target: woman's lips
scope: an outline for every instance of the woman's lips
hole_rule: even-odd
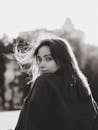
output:
[[[48,70],[41,70],[42,73],[48,73]]]

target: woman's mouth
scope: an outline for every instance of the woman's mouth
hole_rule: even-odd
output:
[[[48,73],[48,70],[41,70],[42,73]]]

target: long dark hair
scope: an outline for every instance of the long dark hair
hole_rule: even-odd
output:
[[[75,57],[71,47],[70,46],[67,42],[62,39],[46,39],[41,41],[39,46],[36,49],[34,53],[34,57],[38,58],[37,57],[37,55],[40,48],[44,46],[48,46],[50,50],[52,56],[57,64],[59,64],[61,69],[63,70],[64,78],[67,80],[64,82],[67,82],[68,90],[70,97],[72,96],[73,99],[73,95],[76,95],[74,94],[76,93],[72,94],[74,93],[71,94],[71,91],[73,91],[74,87],[77,92],[76,92],[80,98],[82,97],[86,97],[87,95],[91,95],[91,92],[86,78],[79,68]]]

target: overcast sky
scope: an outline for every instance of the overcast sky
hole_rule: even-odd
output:
[[[79,29],[85,33],[85,41],[93,44],[98,45],[98,4],[97,0],[0,0],[0,34],[1,36],[4,32],[5,33],[13,37],[15,37],[20,32],[25,31],[29,31],[41,28],[54,29],[61,28],[63,25],[67,17],[69,17],[72,21],[73,25],[74,23],[75,28]]]

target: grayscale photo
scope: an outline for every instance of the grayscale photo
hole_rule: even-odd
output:
[[[41,1],[35,0],[27,0],[23,1],[15,0],[6,1],[2,0],[0,2],[0,12],[1,16],[0,29],[0,130],[98,130],[98,35],[98,15],[97,0],[85,1],[77,0],[73,1],[69,0],[46,0],[48,1],[42,0]]]

